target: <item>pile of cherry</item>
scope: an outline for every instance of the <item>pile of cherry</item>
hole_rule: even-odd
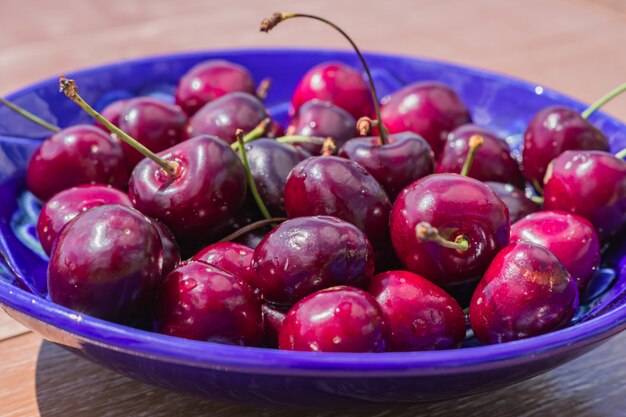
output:
[[[219,59],[198,64],[180,79],[173,104],[146,96],[113,102],[99,116],[81,99],[75,82],[61,78],[63,92],[100,120],[97,124],[66,127],[42,143],[29,162],[26,186],[44,203],[36,229],[43,248],[49,254],[48,285],[50,300],[85,314],[178,337],[229,344],[297,350],[348,352],[406,351],[457,348],[466,337],[467,315],[473,332],[482,343],[499,343],[548,333],[569,324],[600,262],[601,246],[626,228],[626,161],[609,153],[608,139],[582,115],[566,107],[548,107],[535,115],[524,133],[522,162],[512,157],[507,143],[490,131],[472,124],[470,111],[451,88],[438,82],[415,82],[386,97],[380,106],[374,90],[357,70],[337,61],[319,64],[306,73],[294,91],[287,135],[271,118],[249,72],[242,67]],[[529,183],[544,197],[530,199],[523,190]],[[459,288],[474,291],[465,298]]]

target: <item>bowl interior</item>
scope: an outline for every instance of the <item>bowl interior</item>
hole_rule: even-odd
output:
[[[24,187],[24,173],[29,157],[48,132],[2,107],[0,111],[0,194],[3,198],[0,213],[0,302],[37,320],[41,320],[84,338],[116,344],[132,353],[150,354],[193,361],[205,365],[211,361],[238,366],[244,363],[269,369],[278,361],[285,368],[334,369],[401,369],[477,363],[512,358],[531,351],[536,354],[576,343],[584,343],[611,335],[621,330],[626,323],[626,239],[618,238],[607,250],[603,258],[604,265],[595,276],[592,286],[570,327],[551,334],[507,344],[445,352],[421,352],[375,355],[309,354],[227,346],[177,339],[128,328],[72,312],[47,301],[46,280],[47,259],[36,238],[35,229],[40,204]],[[341,61],[358,68],[358,62],[352,53],[334,51],[250,50],[187,54],[151,58],[115,64],[69,74],[76,79],[83,97],[99,110],[116,99],[148,94],[170,102],[177,80],[193,65],[206,59],[223,58],[246,66],[258,81],[269,76],[274,82],[266,101],[271,114],[285,126],[291,93],[302,75],[315,64],[330,60]],[[519,150],[521,134],[533,114],[546,106],[557,104],[583,110],[584,105],[547,88],[491,73],[438,62],[378,54],[367,54],[379,93],[382,97],[413,81],[435,80],[447,83],[457,91],[470,109],[475,123],[493,130],[507,140],[514,152]],[[63,127],[79,123],[91,123],[88,116],[58,91],[57,78],[33,85],[13,94],[9,98],[52,123]],[[613,152],[626,147],[626,126],[603,113],[595,113],[590,120],[608,136]],[[470,338],[467,345],[477,345]]]

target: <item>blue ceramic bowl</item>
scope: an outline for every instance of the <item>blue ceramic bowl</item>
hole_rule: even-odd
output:
[[[242,402],[313,407],[369,406],[374,404],[442,400],[491,390],[531,377],[582,355],[626,327],[626,239],[616,242],[604,258],[607,265],[595,277],[593,288],[570,327],[550,334],[525,340],[490,346],[468,347],[450,351],[365,354],[312,353],[229,346],[175,338],[126,327],[83,315],[54,304],[46,298],[46,260],[35,238],[34,229],[39,207],[34,199],[24,188],[24,173],[29,157],[47,132],[0,107],[0,248],[4,255],[0,262],[0,303],[10,316],[47,339],[118,373],[165,388],[207,397]],[[359,67],[352,53],[334,51],[240,50],[165,56],[125,62],[69,74],[78,81],[83,97],[100,108],[115,99],[148,93],[169,100],[179,77],[194,64],[206,59],[223,58],[247,66],[257,79],[272,77],[274,83],[267,101],[271,113],[284,123],[292,90],[303,73],[312,66],[325,60],[337,60]],[[559,103],[581,110],[584,105],[546,88],[491,73],[443,63],[398,56],[367,54],[382,96],[408,83],[419,80],[439,80],[452,86],[469,106],[476,123],[491,128],[508,139],[514,148],[519,146],[519,135],[533,114],[543,107]],[[64,127],[89,120],[77,106],[58,92],[56,78],[23,89],[9,98],[52,122]],[[614,151],[626,147],[626,125],[600,113],[591,120],[609,136]]]

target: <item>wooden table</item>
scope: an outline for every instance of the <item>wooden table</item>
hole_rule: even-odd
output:
[[[481,67],[520,77],[564,92],[589,103],[626,80],[626,3],[621,0],[554,0],[550,1],[448,0],[437,1],[409,0],[378,2],[324,0],[293,5],[291,1],[219,0],[81,1],[2,0],[0,19],[0,95],[31,82],[77,68],[144,55],[176,51],[249,46],[346,47],[345,41],[326,27],[300,20],[288,22],[268,36],[257,32],[259,20],[277,10],[318,13],[341,24],[364,49],[419,55]],[[382,416],[550,416],[554,415],[613,416],[626,415],[626,334],[619,335],[598,349],[569,364],[516,386],[466,399],[365,413],[298,412],[252,408],[197,399],[160,390],[119,376],[72,355],[32,334],[0,312],[0,416],[239,416],[268,415],[330,416],[337,415]],[[626,121],[626,97],[608,105],[606,111]]]

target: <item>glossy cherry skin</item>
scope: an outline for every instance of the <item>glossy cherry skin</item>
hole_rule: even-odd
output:
[[[601,239],[605,240],[619,233],[626,226],[626,161],[617,158],[609,153],[598,151],[566,151],[552,161],[545,178],[544,191],[544,210],[561,210],[572,213],[585,218],[594,225]]]
[[[260,195],[263,201],[272,215],[277,216],[281,216],[285,214],[283,191],[288,176],[291,171],[303,158],[295,149],[294,147],[287,144],[280,143],[272,139],[258,139],[245,145],[251,173],[253,177]]]
[[[64,129],[45,140],[32,156],[27,168],[26,177],[26,183],[29,190],[38,198],[45,201],[62,190],[83,184],[109,184],[117,188],[125,189],[130,175],[124,153],[119,141],[96,127],[89,125],[77,125]]]
[[[209,135],[216,136],[229,143],[236,142],[236,137],[235,133],[237,129],[242,129],[245,133],[253,130],[258,124],[269,116],[263,104],[257,97],[247,93],[241,93],[238,92],[225,95],[208,103],[195,113],[189,120],[187,126],[187,137],[192,137],[200,135]]]
[[[254,250],[241,244],[234,242],[216,242],[204,248],[191,258],[192,261],[202,261],[206,263],[222,269],[232,274],[240,279],[244,282],[250,284],[253,280],[254,271],[252,267],[252,261]]]
[[[388,221],[391,204],[383,188],[365,169],[355,162],[338,157],[328,156],[310,157],[296,165],[289,175],[284,190],[284,200],[286,212],[290,218],[302,216],[327,215],[334,216],[356,225],[360,230],[364,231],[371,243],[376,247],[389,241]]]
[[[368,171],[382,186],[392,202],[403,188],[418,179],[433,173],[434,169],[434,155],[428,143],[422,138],[412,132],[406,132],[389,135],[387,144],[379,145],[379,137],[352,138],[339,149],[338,155],[358,163]]]
[[[466,321],[463,311],[457,302],[442,289],[431,282],[420,276],[407,271],[389,271],[373,276],[368,292],[377,300],[389,324],[390,331],[388,341],[388,351],[413,351],[449,349],[459,347],[465,337],[466,329]]]
[[[574,315],[579,305],[579,293],[575,282],[556,257],[544,247],[531,243],[524,242],[509,245],[496,256],[473,294],[469,309],[470,324],[477,338],[484,343],[489,344],[512,341],[548,333],[566,325]]]
[[[442,150],[437,166],[436,172],[443,173],[461,173],[464,164],[469,151],[469,141],[472,136],[477,135],[481,136],[484,142],[477,151],[468,175],[481,181],[490,181],[508,183],[522,189],[524,188],[525,182],[517,162],[511,155],[509,146],[505,141],[488,130],[472,124],[468,124],[459,127],[450,132]]]
[[[264,327],[264,342],[263,344],[265,347],[278,348],[278,343],[279,333],[287,313],[288,312],[269,304],[266,303],[262,304],[262,308]]]
[[[102,205],[85,212],[71,220],[59,235],[52,251],[48,268],[48,288],[50,299],[56,303],[85,314],[111,321],[131,325],[139,323],[152,312],[159,284],[161,283],[162,247],[158,232],[146,217],[134,209],[119,205]]]
[[[168,161],[176,161],[179,165],[179,171],[176,175],[170,176],[154,162],[148,159],[142,160],[134,169],[129,185],[129,194],[134,206],[146,215],[159,219],[167,225],[178,238],[187,238],[194,235],[206,236],[220,229],[237,212],[244,200],[246,191],[246,184],[244,168],[237,154],[223,141],[215,137],[207,136],[201,136],[187,140],[157,155]]]
[[[163,251],[163,257],[162,276],[165,277],[174,269],[178,266],[181,261],[181,256],[180,247],[172,231],[162,222],[157,219],[151,218],[150,220],[157,231],[161,240]]]
[[[507,207],[509,211],[509,216],[511,224],[528,215],[539,210],[540,206],[528,198],[523,191],[510,184],[506,184],[497,182],[491,182],[487,181],[485,183],[503,202]]]
[[[282,324],[279,335],[279,348],[286,350],[325,352],[381,352],[385,351],[387,343],[388,326],[381,308],[373,297],[363,290],[347,286],[338,286],[316,292],[303,299],[290,309]]]
[[[341,147],[346,141],[352,138],[356,135],[356,121],[354,117],[341,108],[336,106],[329,102],[316,100],[312,100],[303,104],[295,115],[290,124],[290,133],[294,135],[298,135],[324,138],[331,137],[334,141],[337,148]],[[319,155],[322,150],[322,145],[307,143],[297,143],[293,145],[303,148],[313,155]]]
[[[417,82],[400,89],[383,100],[383,105],[381,109],[381,116],[386,127],[392,133],[411,131],[421,136],[429,143],[437,158],[438,157],[446,141],[448,134],[457,127],[471,122],[471,117],[467,108],[458,96],[455,91],[446,85],[438,82]]]
[[[313,67],[305,74],[296,87],[292,96],[290,114],[295,115],[303,104],[311,100],[316,99],[329,102],[351,114],[356,119],[365,116],[373,116],[374,108],[368,85],[359,71],[340,62],[325,62]]]
[[[175,101],[188,115],[192,115],[207,103],[232,92],[244,92],[252,95],[255,94],[255,83],[249,71],[244,67],[234,63],[223,60],[209,60],[198,64],[193,67],[186,73],[181,78],[175,93]]]
[[[392,243],[397,256],[407,269],[430,280],[439,286],[458,284],[476,279],[486,270],[494,256],[508,244],[510,228],[508,209],[489,187],[475,179],[454,174],[435,174],[423,178],[406,187],[395,200],[390,219],[390,228]],[[427,222],[439,230],[440,235],[446,240],[453,241],[460,235],[465,236],[469,242],[469,249],[463,252],[453,249],[445,248],[434,242],[427,241],[421,242],[416,235],[416,226],[421,222]]]
[[[548,165],[555,157],[568,150],[592,150],[609,151],[608,141],[602,132],[585,119],[575,110],[560,106],[552,106],[539,111],[531,120],[524,134],[522,154],[522,167],[523,175],[531,182],[542,184]]]
[[[118,127],[120,126],[120,119],[127,103],[130,99],[121,99],[113,102],[106,106],[100,113],[104,118],[113,124]],[[109,130],[103,125],[98,121],[96,119],[94,125],[100,128],[108,134]]]
[[[267,234],[254,251],[253,262],[255,273],[252,285],[260,290],[264,300],[281,305],[292,305],[305,296],[322,289],[339,285],[347,285],[366,288],[374,272],[374,254],[370,243],[364,233],[351,224],[331,216],[316,216],[291,219],[282,223]]]
[[[139,97],[127,101],[120,116],[119,125],[121,129],[153,152],[159,152],[177,144],[183,139],[185,132],[185,125],[187,121],[187,116],[179,106],[170,104],[151,97]],[[121,143],[131,169],[145,157],[140,153],[125,143]]]
[[[511,225],[511,232],[510,243],[529,242],[541,245],[555,255],[576,282],[580,294],[584,294],[592,277],[600,262],[600,240],[592,224],[584,218],[569,213],[558,211],[542,211],[529,215]]]
[[[198,261],[190,261],[182,264],[167,276],[160,290],[156,310],[156,328],[159,333],[189,339],[244,346],[260,346],[263,338],[263,326],[260,303],[252,288],[231,274],[217,267]]]
[[[133,207],[127,194],[121,191],[106,185],[95,184],[93,185],[83,185],[66,189],[55,195],[44,204],[39,215],[37,226],[37,235],[45,252],[49,255],[52,249],[53,243],[62,229],[68,222],[81,213],[95,207],[107,204],[116,204]]]

